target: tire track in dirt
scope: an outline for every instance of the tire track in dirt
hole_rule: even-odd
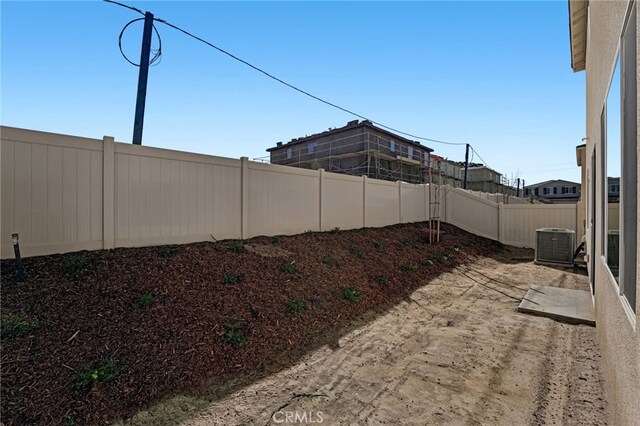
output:
[[[285,404],[285,409],[301,413],[323,413],[323,424],[339,425],[366,424],[551,424],[606,424],[606,402],[601,399],[602,391],[594,329],[559,324],[548,319],[516,313],[514,297],[523,297],[525,286],[533,281],[552,285],[581,288],[584,277],[551,268],[542,268],[531,263],[501,263],[499,258],[482,258],[473,263],[473,269],[479,271],[478,283],[458,271],[446,273],[410,294],[406,300],[390,309],[383,315],[346,334],[331,347],[326,346],[304,358],[299,364],[265,379],[210,405],[207,409],[184,423],[189,426],[216,424],[266,424],[275,409]],[[298,394],[327,395],[321,398],[293,398]]]

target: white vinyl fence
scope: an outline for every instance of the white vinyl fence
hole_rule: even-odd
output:
[[[185,243],[212,239],[247,238],[259,235],[295,234],[309,230],[320,231],[384,226],[393,224],[429,220],[429,190],[433,201],[440,196],[439,217],[443,220],[473,233],[518,246],[533,247],[535,229],[541,227],[564,227],[576,230],[576,205],[558,205],[499,204],[447,186],[437,191],[429,186],[377,180],[318,171],[233,159],[119,143],[108,137],[97,140],[1,126],[1,204],[0,249],[2,258],[12,258],[11,233],[19,233],[23,256],[118,247]]]

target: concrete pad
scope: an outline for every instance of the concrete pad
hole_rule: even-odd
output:
[[[585,324],[595,326],[595,317],[592,297],[589,291],[574,290],[570,289],[537,285],[532,285],[518,307],[518,311],[535,315],[548,317],[554,319],[565,322],[577,324]]]

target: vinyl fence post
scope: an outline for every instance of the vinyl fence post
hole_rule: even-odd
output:
[[[429,200],[427,191],[431,191],[427,184],[423,184],[424,194],[424,203],[423,203],[425,207],[424,211],[425,215],[425,221],[429,221],[429,211],[430,207],[429,204]]]
[[[401,223],[403,222],[402,217],[402,181],[399,180],[398,183],[398,204],[399,222],[397,223]]]
[[[115,175],[115,147],[114,138],[109,136],[103,136],[103,219],[103,249],[111,249],[115,247],[115,225],[114,221],[115,213],[114,197]]]
[[[365,175],[362,176],[363,182],[363,214],[362,218],[363,228],[366,227],[366,202],[367,182],[368,177]]]
[[[324,196],[323,192],[325,187],[324,181],[325,179],[325,171],[322,167],[318,170],[319,174],[319,231],[323,232],[323,210]]]
[[[503,236],[504,233],[502,228],[503,226],[503,217],[504,211],[503,213],[504,204],[502,203],[498,203],[497,216],[498,225],[497,230],[497,238],[498,242],[502,242]]]
[[[249,231],[248,227],[249,217],[249,172],[248,157],[241,157],[241,204],[241,239],[245,239],[249,238]]]

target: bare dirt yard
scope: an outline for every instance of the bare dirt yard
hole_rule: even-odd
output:
[[[440,424],[501,425],[607,425],[609,417],[600,370],[595,327],[564,324],[549,319],[517,313],[516,307],[531,283],[586,290],[588,286],[586,276],[573,270],[533,265],[531,250],[506,248],[495,254],[455,268],[414,291],[409,298],[372,321],[363,320],[336,342],[308,354],[292,367],[238,390],[217,401],[213,395],[197,397],[176,397],[134,417],[129,423],[136,425],[177,423],[190,426],[244,424],[254,425],[297,424],[436,425]]]
[[[586,289],[586,277],[573,271],[532,265],[532,251],[508,248],[445,224],[441,242],[430,245],[426,223],[372,229],[313,233],[284,237],[259,237],[249,240],[89,252],[26,259],[28,282],[15,283],[13,261],[2,261],[2,413],[3,424],[96,424],[100,423],[209,425],[302,423],[349,424],[606,424],[608,417],[603,395],[594,327],[561,324],[548,319],[518,314],[515,309],[531,283]]]

